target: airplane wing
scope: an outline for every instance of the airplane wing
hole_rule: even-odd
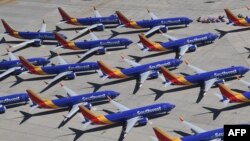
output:
[[[141,86],[149,76],[151,73],[151,71],[147,71],[145,72],[140,74],[140,88]]]
[[[82,34],[88,32],[86,31],[91,30],[99,26],[102,26],[104,24],[96,24],[92,25],[88,27],[84,28],[84,29],[79,31],[78,34]]]
[[[179,39],[168,34],[164,33],[161,31],[160,32],[163,36],[167,38],[171,41],[177,40]]]
[[[73,114],[74,115],[79,109],[79,106],[83,103],[80,103],[73,105],[71,109],[67,115],[66,114],[65,118],[71,118]]]
[[[134,61],[128,59],[122,56],[122,58],[125,62],[134,67],[138,66],[142,65]]]
[[[77,96],[78,94],[72,90],[62,84],[60,84],[63,89],[67,92],[68,96],[72,97],[73,96]],[[78,107],[78,106],[77,105],[77,107]]]
[[[94,7],[94,11],[95,17],[102,17],[98,10]]]
[[[184,124],[190,128],[195,134],[206,132],[207,131],[189,122],[184,120],[181,118],[180,119],[182,122]]]
[[[19,60],[12,52],[7,49],[8,54],[9,58],[11,61],[15,60]]]
[[[64,77],[70,72],[71,74],[71,71],[68,71],[60,73],[50,81],[45,83],[47,84],[48,85],[49,85],[58,80]]]
[[[187,45],[184,45],[180,47],[180,51],[179,55],[182,56],[186,53],[191,45],[189,44],[185,44]]]
[[[151,19],[156,20],[154,19],[159,19],[156,15],[149,10],[147,10],[149,15],[151,18]]]
[[[80,60],[90,54],[99,50],[100,49],[104,48],[102,47],[95,47],[91,49],[84,53],[85,54],[79,55],[79,58],[82,58]]]
[[[147,32],[146,31],[145,36],[149,36],[148,35],[153,33],[160,29],[160,28],[165,26],[161,25],[158,25],[160,26],[156,26],[151,29]]]
[[[61,65],[62,64],[68,64],[59,54],[57,57]]]
[[[43,19],[43,23],[39,31],[40,32],[46,32],[46,24],[44,20]]]
[[[14,67],[12,68],[11,68],[4,72],[0,74],[0,78],[1,78],[8,75],[13,72],[17,69],[20,69],[22,67]]]
[[[22,42],[22,43],[11,46],[9,47],[14,48],[20,48],[25,46],[31,43],[33,43],[38,39],[31,39],[33,40],[29,40]]]
[[[216,78],[215,78],[205,81],[205,90],[204,88],[205,93],[204,94],[209,90],[218,79]]]
[[[130,109],[125,106],[113,100],[110,100],[111,105],[112,104],[120,110],[118,111],[126,111]]]
[[[202,73],[206,72],[206,71],[192,65],[185,61],[185,62],[187,65],[189,67],[195,71],[197,73]]]
[[[239,81],[240,82],[245,85],[249,88],[250,88],[250,82],[243,80],[238,77],[237,78]]]
[[[128,120],[127,121],[127,127],[126,125],[125,136],[128,132],[129,134],[130,129],[131,130],[141,117],[137,117],[139,116],[132,118]]]
[[[93,33],[91,32],[89,33],[93,41],[94,40],[99,40],[98,37]]]

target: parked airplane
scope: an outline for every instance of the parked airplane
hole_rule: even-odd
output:
[[[179,66],[182,62],[181,60],[177,59],[168,59],[150,63],[146,64],[143,64],[143,65],[125,58],[123,57],[122,57],[124,61],[131,65],[133,67],[120,70],[118,69],[114,69],[109,67],[102,61],[97,61],[98,65],[102,72],[101,76],[103,79],[104,80],[107,78],[123,78],[136,77],[140,79],[140,83],[139,81],[140,87],[141,87],[145,80],[149,78],[157,78],[159,73],[160,72],[158,72],[161,66],[170,67],[175,67]]]
[[[89,120],[90,121],[85,121],[84,126],[84,128],[90,124],[107,125],[117,123],[126,123],[126,128],[124,132],[124,136],[126,136],[132,128],[136,125],[146,125],[148,121],[148,117],[153,116],[157,114],[168,112],[173,109],[175,105],[168,103],[162,103],[150,105],[138,108],[132,109],[130,109],[123,105],[110,99],[110,101],[113,105],[119,109],[119,111],[120,112],[107,115],[97,115],[92,112],[83,106],[79,106],[80,110],[80,111],[85,118]]]
[[[227,16],[229,20],[229,24],[232,24],[236,26],[250,26],[250,18],[240,18],[236,16],[228,9],[224,9]]]
[[[149,50],[152,51],[166,51],[171,50],[176,52],[176,58],[179,58],[183,56],[187,51],[191,51],[191,52],[196,50],[198,45],[206,44],[207,43],[211,43],[220,36],[216,35],[218,34],[210,33],[200,34],[198,35],[187,37],[179,39],[175,37],[165,34],[161,33],[165,36],[170,40],[169,42],[157,43],[146,38],[143,34],[139,34],[139,36],[140,40],[143,46],[141,46],[141,50],[145,51],[144,52]],[[141,44],[137,44],[140,45],[142,45]]]
[[[27,39],[27,40],[19,44],[10,47],[15,48],[20,48],[25,46],[29,44],[33,44],[38,47],[42,45],[44,40],[55,40],[55,36],[54,36],[53,32],[46,32],[46,25],[44,21],[39,31],[37,32],[32,32],[28,31],[22,32],[14,30],[13,28],[9,26],[6,21],[2,19],[2,22],[4,27],[6,31],[5,34],[7,34],[15,38],[23,39]],[[60,34],[62,37],[66,39],[68,37],[64,36],[66,35]]]
[[[59,34],[55,33],[56,40],[58,41],[61,46],[56,47],[55,49],[51,50],[51,54],[53,55],[54,54],[53,51],[57,49],[62,47],[73,50],[87,50],[87,52],[81,55],[78,56],[81,58],[83,58],[88,55],[92,53],[97,52],[97,54],[105,54],[107,48],[114,48],[124,46],[126,49],[132,42],[132,41],[126,38],[121,38],[103,39],[98,39],[91,31],[90,34],[92,38],[93,39],[89,41],[83,40],[85,41],[72,42],[74,41],[67,41],[62,37]]]
[[[126,17],[119,11],[116,11],[116,13],[119,19],[123,25],[122,25],[118,27],[122,27],[124,26],[128,28],[132,28],[139,29],[147,28],[151,29],[149,31],[145,33],[145,36],[147,36],[155,32],[161,30],[159,31],[166,32],[169,26],[185,25],[186,26],[192,22],[193,20],[187,17],[183,17],[167,18],[158,18],[156,15],[149,11],[149,16],[150,14],[151,18],[150,20],[142,20],[138,21],[130,20]]]
[[[13,94],[5,96],[1,96],[0,99],[0,113],[4,113],[6,111],[6,107],[13,105],[20,104],[20,103],[24,103],[24,104],[28,102],[29,101],[29,97],[28,97],[27,93],[19,93],[17,94]]]
[[[102,16],[101,15],[98,10],[96,10],[95,6],[94,9],[95,17],[79,18],[75,18],[68,15],[62,8],[58,7],[59,12],[62,18],[61,22],[57,23],[58,24],[65,23],[75,25],[89,26],[84,29],[78,32],[80,33],[84,33],[88,31],[88,30],[95,29],[102,31],[104,30],[106,25],[115,24],[120,24],[120,22],[116,15],[112,15],[104,17]]]
[[[33,74],[42,75],[47,75],[52,74],[57,75],[51,81],[47,82],[46,81],[47,85],[49,85],[57,81],[58,80],[63,78],[68,79],[73,79],[76,77],[76,73],[79,72],[94,70],[95,70],[99,69],[98,64],[95,62],[89,62],[77,63],[69,64],[60,56],[58,56],[59,62],[60,60],[60,65],[40,67],[32,65],[30,62],[23,57],[21,56],[19,56],[19,58],[23,66],[27,69],[28,69],[29,73]]]
[[[3,70],[3,73],[0,74],[0,79],[10,74],[14,74],[16,75],[20,74],[26,70],[23,68],[21,63],[19,59],[11,52],[7,49],[8,54],[9,58],[9,60],[7,60],[3,59],[0,63],[0,70]],[[39,57],[40,58],[36,57],[38,58],[29,58],[28,61],[32,63],[34,65],[43,65],[43,66],[51,62],[47,59]]]
[[[172,85],[170,84],[177,85],[193,85],[197,84],[201,85],[201,89],[203,92],[203,94],[207,94],[205,93],[215,84],[217,84],[221,82],[224,82],[224,78],[237,76],[238,75],[243,75],[250,70],[249,69],[249,68],[242,66],[234,66],[226,68],[210,71],[206,71],[196,67],[186,62],[187,66],[194,70],[197,74],[186,76],[182,76],[176,75],[170,72],[167,68],[161,67],[161,71],[166,79],[167,83],[166,81],[165,86]]]
[[[222,141],[224,137],[224,129],[222,128],[215,129],[213,130],[207,131],[191,123],[180,118],[183,123],[191,128],[191,130],[195,133],[194,135],[186,136],[185,136],[181,138],[177,137],[173,137],[159,128],[157,127],[153,127],[153,129],[157,137],[158,138],[153,140],[156,141],[191,141],[205,141],[203,140],[212,141]]]
[[[92,105],[90,104],[93,103],[103,101],[107,101],[109,97],[113,99],[120,95],[118,94],[120,93],[110,90],[108,90],[91,93],[82,94],[78,94],[72,90],[65,86],[61,84],[62,88],[67,92],[68,96],[68,97],[61,98],[52,100],[46,99],[41,98],[38,94],[30,89],[27,90],[28,95],[34,104],[31,106],[31,110],[33,110],[36,108],[41,107],[39,108],[53,109],[57,109],[64,108],[68,107],[71,108],[69,112],[65,117],[65,120],[73,116],[79,109],[79,105],[83,105],[89,109],[90,109]]]

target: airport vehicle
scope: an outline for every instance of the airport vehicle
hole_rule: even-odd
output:
[[[192,52],[196,50],[197,48],[197,46],[209,43],[211,43],[219,37],[219,35],[212,33],[206,33],[193,36],[191,36],[179,39],[175,37],[165,34],[161,34],[165,36],[170,40],[167,42],[158,43],[150,40],[142,34],[139,34],[139,37],[142,44],[141,49],[141,50],[145,52],[150,50],[151,51],[167,51],[171,50],[176,52],[176,58],[180,58],[181,57],[188,51]]]
[[[197,74],[186,76],[184,76],[176,75],[170,72],[167,68],[161,67],[161,71],[166,79],[165,87],[166,86],[173,84],[174,85],[193,85],[197,84],[201,86],[201,89],[204,95],[214,84],[216,84],[221,83],[225,81],[224,79],[230,77],[234,77],[238,75],[243,75],[250,70],[249,69],[249,68],[242,66],[234,66],[226,68],[219,69],[211,71],[206,71],[196,67],[186,62],[187,66],[194,70]]]
[[[138,108],[132,109],[130,109],[123,105],[117,102],[110,99],[111,104],[112,104],[120,110],[118,111],[120,112],[106,115],[97,115],[89,110],[85,107],[81,105],[82,106],[79,106],[81,114],[88,120],[84,122],[84,128],[86,128],[89,124],[106,125],[117,123],[126,123],[126,128],[124,132],[124,136],[126,136],[135,125],[146,125],[148,121],[148,117],[151,117],[158,114],[168,112],[172,110],[175,106],[175,105],[168,103],[160,103],[146,106]]]
[[[229,23],[227,24],[238,26],[250,26],[250,18],[240,18],[236,16],[228,9],[224,9],[225,12],[227,17],[228,17],[229,21]]]
[[[146,64],[141,64],[125,58],[123,57],[122,57],[124,61],[131,65],[133,67],[129,68],[121,69],[122,70],[118,69],[111,68],[108,66],[102,61],[97,61],[98,65],[102,72],[100,75],[104,81],[107,78],[124,78],[135,77],[140,79],[139,83],[141,87],[145,80],[149,78],[157,78],[159,74],[159,70],[161,66],[163,66],[171,68],[175,68],[181,64],[183,62],[179,59],[168,59],[150,63]]]
[[[76,50],[86,50],[86,53],[78,56],[81,58],[83,58],[88,55],[95,52],[98,54],[104,54],[106,53],[106,49],[111,48],[115,48],[123,46],[126,48],[132,43],[132,41],[126,38],[121,38],[103,39],[99,39],[93,34],[95,33],[90,32],[90,34],[92,38],[92,40],[86,41],[87,40],[75,42],[71,41],[67,41],[62,37],[59,34],[55,33],[56,40],[57,40],[60,45],[54,49],[53,49],[51,54],[53,54],[53,50],[54,51],[59,48],[63,47],[67,49]]]
[[[207,131],[191,123],[180,118],[183,123],[191,128],[191,130],[196,134],[192,135],[186,136],[180,138],[178,137],[174,137],[165,132],[159,128],[157,127],[153,127],[153,129],[157,137],[157,139],[153,138],[154,141],[205,141],[203,140],[212,141],[222,141],[224,137],[224,129],[222,128],[215,129],[213,130]]]
[[[57,99],[50,100],[48,99],[44,99],[39,96],[39,94],[30,89],[27,90],[27,93],[29,97],[33,103],[31,107],[31,110],[35,110],[33,109],[40,107],[38,108],[54,109],[67,108],[65,107],[71,108],[67,115],[65,116],[65,120],[73,116],[79,109],[79,105],[83,105],[89,109],[92,107],[91,103],[99,102],[108,100],[108,97],[113,99],[120,95],[118,94],[120,93],[110,90],[108,90],[91,93],[82,94],[78,94],[72,90],[62,84],[61,83],[62,88],[67,92],[68,97],[65,97]]]
[[[96,70],[99,69],[98,64],[95,62],[90,62],[74,63],[70,64],[65,61],[60,55],[57,56],[60,62],[60,64],[58,65],[47,66],[41,67],[35,66],[31,64],[28,60],[21,56],[19,56],[19,58],[22,64],[29,72],[29,73],[39,75],[57,75],[50,81],[45,83],[48,85],[49,85],[63,78],[68,79],[73,79],[76,77],[76,73],[86,71]]]
[[[73,25],[88,26],[79,32],[81,35],[89,30],[95,29],[101,31],[103,31],[104,30],[106,25],[116,25],[120,24],[120,22],[117,16],[113,14],[113,15],[103,17],[95,7],[94,8],[95,17],[77,18],[69,16],[61,7],[58,7],[59,12],[62,18],[62,20],[58,23],[57,24],[65,23]]]
[[[44,21],[39,31],[38,32],[24,31],[18,31],[14,30],[11,26],[8,25],[6,21],[2,19],[2,22],[4,27],[6,31],[5,34],[7,34],[15,38],[24,39],[26,39],[27,40],[23,42],[9,47],[14,48],[20,48],[25,46],[29,44],[33,44],[34,46],[38,47],[42,45],[44,40],[55,40],[55,36],[54,36],[53,32],[47,32],[46,29],[46,25]],[[60,33],[61,36],[66,39],[67,37],[64,35]]]
[[[9,60],[7,60],[3,59],[0,63],[0,70],[4,71],[0,74],[0,79],[10,74],[13,74],[18,75],[25,71],[25,67],[24,69],[20,61],[12,52],[7,49],[8,54],[9,58]],[[39,57],[35,57],[37,58],[31,58],[27,59],[30,63],[37,66],[37,65],[41,65],[43,66],[51,62],[48,59]]]
[[[187,17],[183,17],[165,18],[159,18],[153,13],[148,10],[148,12],[151,17],[151,19],[149,20],[142,20],[138,21],[130,20],[126,17],[119,11],[116,11],[116,13],[118,17],[122,24],[118,27],[124,27],[138,29],[142,29],[147,28],[151,29],[149,31],[145,33],[145,36],[147,36],[158,31],[167,32],[169,26],[173,26],[184,25],[186,26],[192,22],[193,20]]]
[[[4,113],[6,111],[6,107],[13,105],[19,104],[21,103],[25,104],[29,102],[29,98],[27,94],[28,93],[15,93],[17,94],[13,94],[4,96],[0,96],[0,113]]]

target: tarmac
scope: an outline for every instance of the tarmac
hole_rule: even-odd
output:
[[[53,31],[57,22],[61,20],[57,7],[61,7],[72,16],[79,17],[88,17],[93,16],[93,5],[97,8],[103,16],[112,14],[117,10],[122,12],[131,19],[139,20],[150,18],[147,13],[148,8],[159,17],[165,17],[186,16],[191,18],[195,21],[185,28],[169,29],[168,34],[180,38],[207,32],[218,33],[215,29],[229,32],[214,43],[201,47],[195,52],[185,54],[184,59],[196,66],[205,70],[212,70],[226,67],[239,65],[250,66],[249,53],[245,47],[250,47],[249,32],[245,27],[238,27],[227,25],[224,23],[214,23],[204,24],[196,22],[197,17],[225,15],[223,9],[226,8],[232,9],[235,14],[241,13],[245,16],[250,14],[246,7],[250,3],[247,1],[222,0],[216,1],[202,0],[184,0],[180,1],[172,0],[160,0],[156,1],[140,0],[124,0],[122,1],[112,0],[39,0],[35,1],[31,0],[2,0],[0,3],[0,17],[5,20],[13,27],[18,30],[31,31],[37,31],[41,25],[43,19],[47,22],[47,31]],[[225,107],[213,93],[220,91],[215,87],[209,90],[206,96],[198,103],[196,103],[199,93],[199,87],[171,86],[165,88],[160,79],[147,80],[139,90],[135,92],[136,79],[121,80],[109,79],[102,81],[96,72],[91,74],[78,76],[73,80],[63,80],[62,83],[73,90],[79,93],[87,93],[96,90],[106,90],[110,89],[122,93],[116,100],[130,108],[135,108],[155,103],[166,102],[172,103],[177,106],[167,115],[151,119],[147,125],[133,128],[124,140],[131,141],[140,140],[147,141],[151,140],[150,136],[155,136],[152,127],[157,126],[168,132],[173,136],[181,137],[182,133],[192,134],[192,132],[179,121],[177,117],[181,116],[186,120],[191,122],[200,127],[207,130],[223,127],[224,124],[232,124],[249,123],[250,114],[248,105],[229,104]],[[0,115],[0,141],[12,141],[16,140],[23,141],[31,140],[42,141],[70,141],[74,140],[93,141],[116,141],[121,139],[122,126],[100,126],[92,125],[85,129],[82,128],[81,119],[77,114],[60,128],[58,128],[63,119],[63,115],[67,114],[67,110],[59,110],[37,109],[29,114],[30,107],[27,105],[20,106],[7,109],[5,113]],[[126,68],[130,66],[121,60],[120,54],[124,55],[128,58],[133,59],[130,55],[135,56],[140,59],[141,64],[174,57],[174,53],[165,53],[149,52],[145,54],[140,51],[136,44],[132,44],[129,48],[115,51],[109,51],[104,55],[94,55],[85,61],[93,61],[102,60],[110,66]],[[25,80],[20,83],[16,83],[16,78],[12,76],[0,81],[0,95],[4,95],[21,92],[25,92],[26,88],[39,92],[46,86],[44,82],[53,78],[53,76],[38,76],[30,74],[24,74],[19,76]],[[49,50],[55,48],[55,45],[44,45],[41,47],[29,47],[15,52],[16,57],[20,55],[27,57],[49,57]],[[67,96],[58,83],[47,90],[43,92],[40,96],[50,99],[55,99],[55,95]],[[64,29],[81,28],[72,25],[60,24],[61,29],[59,33],[63,33],[70,39],[76,36],[75,30],[62,30]],[[6,52],[7,44],[14,44],[9,41],[23,41],[6,35],[5,38],[10,43],[2,43],[0,49],[1,59],[7,59]],[[97,109],[93,112],[100,114],[106,114],[103,109],[110,110],[116,112],[116,108],[107,102],[106,104],[93,106]],[[230,88],[248,91],[247,87],[235,80],[225,82]],[[172,71],[175,73],[182,73],[193,74],[194,72],[183,63],[175,70]],[[126,37],[136,42],[138,41],[138,34],[146,31],[137,29],[138,33],[124,34],[120,34],[116,37]],[[109,38],[112,34],[109,28],[102,32],[94,32],[96,36],[102,39]],[[62,55],[67,62],[72,63],[78,60],[77,54],[71,55]],[[167,41],[167,39],[160,34],[156,34],[149,38],[156,41]],[[118,28],[113,30],[122,33],[130,31],[136,31],[136,29]],[[220,113],[216,119],[212,119],[214,114],[205,108],[213,108],[213,112]],[[73,51],[59,48],[58,52],[62,54]],[[242,78],[250,82],[250,74],[248,73]],[[86,35],[76,40],[90,39],[90,35]],[[56,57],[51,60],[55,65],[59,62]],[[0,26],[0,33],[4,32],[3,26]]]

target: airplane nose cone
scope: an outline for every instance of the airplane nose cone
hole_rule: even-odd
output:
[[[128,45],[129,45],[133,43],[133,41],[129,40],[127,41]]]
[[[248,68],[246,68],[244,69],[245,73],[249,71],[250,69]]]
[[[113,91],[113,93],[111,95],[112,98],[115,98],[121,94],[118,92]]]
[[[189,19],[189,23],[192,23],[194,21],[191,19]]]
[[[175,105],[173,104],[169,104],[169,106],[171,109],[175,108]]]

